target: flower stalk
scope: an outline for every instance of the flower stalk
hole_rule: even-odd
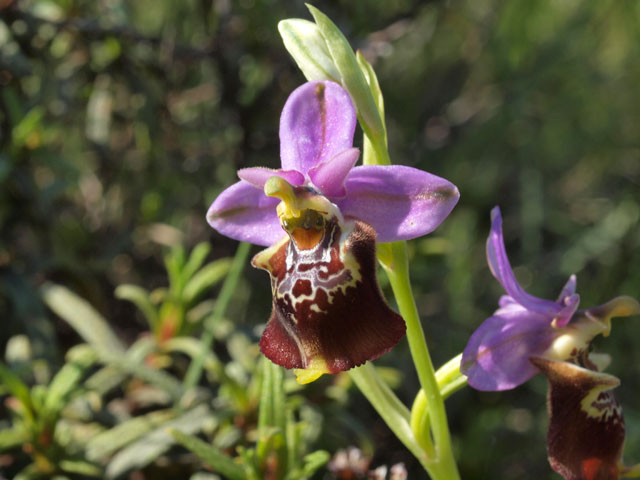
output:
[[[429,437],[432,433],[435,448],[434,455],[429,462],[431,467],[429,471],[434,479],[459,479],[459,475],[451,446],[451,440],[443,397],[441,394],[413,295],[410,282],[406,242],[396,242],[391,245],[391,263],[382,263],[389,279],[400,313],[407,325],[407,337],[413,361],[426,402],[426,410],[429,419],[430,429],[423,429],[422,424],[413,430],[423,448],[428,448],[431,441]]]

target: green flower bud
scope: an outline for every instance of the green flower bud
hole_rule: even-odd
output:
[[[318,26],[312,22],[301,19],[288,19],[279,22],[278,29],[283,40],[285,47],[307,79],[313,81],[329,80],[340,83],[340,75],[334,64],[333,60]]]
[[[311,5],[307,5],[326,43],[328,50],[339,73],[343,85],[352,97],[362,124],[363,129],[370,139],[383,137],[385,129],[367,81],[359,65],[355,54],[347,40],[337,27],[327,16]]]

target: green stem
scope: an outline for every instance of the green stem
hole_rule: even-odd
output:
[[[417,442],[409,424],[410,412],[391,390],[387,384],[380,377],[372,364],[368,362],[362,366],[348,371],[349,375],[359,389],[397,437],[419,460],[427,468],[429,461],[422,448]]]
[[[467,385],[467,378],[461,374],[459,366],[462,354],[459,354],[444,365],[436,372],[436,378],[442,399],[445,400],[454,393]],[[410,423],[418,441],[429,436],[430,423],[427,408],[427,398],[425,392],[421,389],[416,397],[412,406]]]
[[[211,315],[205,320],[204,329],[201,339],[201,349],[200,354],[196,356],[190,364],[183,382],[183,387],[184,395],[197,385],[200,380],[205,360],[213,342],[215,327],[225,313],[244,267],[250,248],[250,244],[246,243],[240,243],[233,260],[231,268],[224,282],[216,302],[215,307]]]
[[[435,375],[434,369],[429,352],[412,291],[409,277],[408,256],[405,242],[397,242],[390,245],[391,251],[383,252],[382,263],[387,274],[401,314],[407,324],[407,336],[411,353],[421,387],[426,397],[426,409],[430,418],[431,428],[435,445],[435,457],[431,459],[443,476],[436,476],[432,473],[433,479],[459,480],[459,475],[453,455],[450,436],[444,403]],[[421,439],[421,446],[428,445],[427,440]]]
[[[273,370],[271,369],[270,362],[266,357],[261,357],[262,375],[260,393],[260,403],[258,415],[258,435],[259,441],[267,437],[267,430],[269,426],[273,425],[273,411],[272,404],[273,396],[272,387],[273,381],[272,376]]]

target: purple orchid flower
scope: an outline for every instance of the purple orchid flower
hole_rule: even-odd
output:
[[[388,242],[415,238],[431,232],[446,218],[458,201],[459,193],[455,186],[443,178],[406,166],[355,166],[360,151],[352,146],[356,123],[356,114],[348,93],[337,82],[306,82],[294,91],[286,102],[280,121],[281,169],[275,170],[260,167],[243,169],[237,172],[241,180],[223,191],[215,200],[208,211],[207,218],[211,226],[222,234],[235,239],[265,246],[273,245],[285,235],[275,209],[280,199],[266,196],[263,190],[269,177],[279,176],[293,186],[307,186],[322,194],[337,206],[345,218],[356,218],[372,226],[377,234],[378,242]]]
[[[572,274],[556,302],[535,297],[525,292],[517,281],[506,254],[502,230],[502,219],[499,208],[495,207],[491,212],[492,220],[491,232],[487,240],[487,259],[491,272],[508,293],[499,300],[500,308],[479,327],[471,337],[463,353],[461,370],[468,378],[469,384],[479,390],[491,391],[512,389],[524,383],[540,371],[528,360],[532,356],[544,354],[560,331],[557,327],[564,327],[569,321],[578,307],[579,297],[575,292],[576,278]]]
[[[270,273],[273,295],[272,313],[260,341],[261,352],[275,363],[295,371],[300,383],[307,383],[326,373],[337,373],[373,360],[388,351],[404,336],[406,327],[402,318],[387,305],[376,281],[376,242],[388,242],[414,238],[431,232],[445,219],[460,198],[457,188],[446,180],[419,170],[403,166],[354,166],[360,153],[352,145],[357,116],[348,93],[335,82],[307,82],[292,93],[283,109],[280,125],[282,169],[250,168],[238,171],[240,181],[223,191],[213,203],[206,217],[213,228],[232,238],[270,247],[254,256],[251,264]]]
[[[487,243],[487,256],[490,270],[507,292],[499,301],[500,308],[475,331],[464,350],[461,362],[461,372],[467,376],[469,385],[479,390],[494,391],[514,388],[541,371],[546,376],[549,384],[549,407],[550,421],[547,439],[548,456],[552,468],[568,480],[593,479],[615,479],[626,469],[621,461],[625,429],[621,410],[611,390],[621,383],[614,376],[601,372],[608,362],[608,356],[589,353],[589,344],[597,334],[608,335],[611,328],[611,318],[640,314],[640,303],[629,297],[618,297],[600,306],[578,311],[579,296],[575,294],[576,278],[572,275],[555,302],[538,298],[526,293],[518,283],[506,255],[502,231],[502,222],[499,207],[492,209],[492,227]]]

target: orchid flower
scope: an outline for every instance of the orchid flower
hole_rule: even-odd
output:
[[[299,382],[306,383],[325,373],[335,373],[360,365],[385,353],[402,338],[406,329],[402,318],[390,309],[383,298],[376,281],[375,244],[414,238],[433,231],[453,209],[459,197],[458,189],[448,181],[428,173],[405,166],[354,166],[360,153],[352,145],[356,122],[356,113],[348,93],[337,82],[308,82],[294,91],[286,102],[280,121],[281,169],[249,168],[238,171],[240,181],[223,191],[210,206],[207,218],[212,228],[232,238],[270,247],[254,257],[252,264],[269,272],[272,281],[273,312],[260,341],[261,351],[274,363],[296,370]]]
[[[468,383],[477,390],[495,391],[515,388],[541,371],[549,381],[549,404],[550,422],[547,440],[549,460],[553,469],[569,480],[588,479],[615,479],[626,468],[620,463],[624,438],[624,423],[621,410],[611,390],[620,383],[616,377],[600,372],[609,362],[607,355],[589,354],[589,344],[594,337],[600,334],[607,336],[611,329],[611,318],[640,314],[640,303],[629,297],[618,297],[600,306],[578,311],[579,298],[576,292],[576,278],[572,275],[556,301],[540,299],[525,292],[517,281],[506,254],[502,230],[502,220],[499,207],[492,209],[492,227],[487,243],[487,258],[491,272],[508,293],[500,299],[498,310],[473,333],[463,353],[460,370],[468,377]]]
[[[238,170],[241,180],[223,191],[215,200],[208,211],[207,218],[211,226],[222,234],[234,239],[265,246],[273,245],[285,235],[275,210],[280,199],[266,196],[263,190],[266,182],[271,176],[279,176],[295,187],[306,186],[323,195],[338,207],[345,218],[356,218],[372,226],[378,235],[378,242],[390,242],[415,238],[430,233],[447,217],[457,202],[459,195],[457,188],[447,180],[417,169],[399,165],[387,166],[354,166],[360,152],[352,146],[356,122],[356,113],[348,93],[338,84],[330,81],[304,83],[289,96],[280,119],[280,152],[282,168],[277,170],[259,167]]]

